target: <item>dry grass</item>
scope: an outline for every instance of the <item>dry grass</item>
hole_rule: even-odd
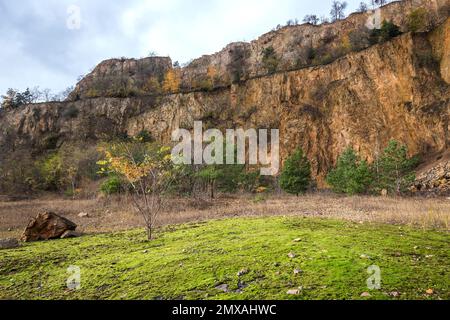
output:
[[[220,218],[243,216],[270,216],[283,215],[327,217],[344,219],[360,222],[377,222],[395,224],[412,225],[426,229],[438,229],[449,230],[450,200],[443,198],[435,199],[413,198],[387,198],[362,196],[342,197],[330,194],[312,194],[301,197],[281,196],[271,195],[263,199],[253,195],[231,196],[223,196],[211,202],[183,198],[171,199],[166,213],[162,214],[159,219],[159,225],[166,225]],[[126,197],[117,198],[88,200],[72,200],[53,198],[12,202],[0,202],[0,238],[9,237],[17,237],[28,223],[29,219],[46,210],[55,212],[67,217],[79,225],[79,230],[88,233],[97,233],[124,230],[142,226],[142,219],[133,209],[130,201]],[[89,218],[78,218],[80,212],[89,213]]]

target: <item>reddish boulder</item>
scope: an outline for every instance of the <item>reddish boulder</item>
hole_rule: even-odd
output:
[[[22,241],[27,242],[54,239],[60,238],[62,235],[68,231],[74,231],[77,227],[77,225],[69,220],[51,212],[40,213],[36,218],[31,219],[21,238]]]

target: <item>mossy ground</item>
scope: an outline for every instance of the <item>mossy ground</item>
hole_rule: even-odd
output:
[[[276,217],[272,218],[240,218],[177,226],[159,230],[155,241],[147,242],[143,229],[111,234],[86,236],[81,238],[26,244],[21,248],[0,252],[0,298],[7,299],[361,299],[362,292],[370,292],[371,296],[363,299],[449,299],[449,236],[445,231],[427,231],[390,225],[366,224],[315,218]],[[72,265],[81,267],[81,289],[72,291],[66,288],[67,268]],[[367,289],[367,268],[372,265],[381,267],[381,290],[371,290]],[[223,283],[229,285],[229,292],[223,292],[215,288]],[[287,290],[301,288],[300,295],[287,295]],[[238,271],[248,269],[247,273],[238,278]],[[287,257],[289,253],[295,253],[295,258]],[[399,296],[388,294],[397,291]],[[433,294],[425,293],[432,288]],[[302,271],[294,275],[295,269]]]

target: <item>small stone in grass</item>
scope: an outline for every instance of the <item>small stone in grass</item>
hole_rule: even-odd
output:
[[[298,289],[290,289],[292,290],[288,290],[287,293],[289,295],[298,295],[300,294],[300,290]]]
[[[291,251],[288,255],[288,257],[292,259],[296,257],[297,256],[293,253]]]
[[[303,272],[302,271],[301,269],[295,269],[294,272],[295,275],[297,275]]]
[[[247,269],[243,269],[239,271],[237,275],[239,277],[240,277],[248,273],[250,271]]]
[[[431,295],[434,293],[434,290],[430,288],[431,289],[426,290],[426,294]]]
[[[361,297],[371,297],[371,294],[367,292],[363,292],[361,295]]]
[[[365,259],[371,259],[371,257],[365,254],[362,254],[360,257],[360,258]]]
[[[229,292],[229,286],[226,284],[221,284],[221,285],[214,287],[218,290],[222,291],[226,293],[227,292]]]
[[[301,238],[297,238],[292,241],[294,242],[300,242],[303,240]]]
[[[393,297],[398,297],[400,295],[399,292],[395,291],[393,291],[388,294]]]

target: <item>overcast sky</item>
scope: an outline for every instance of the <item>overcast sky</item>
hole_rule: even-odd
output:
[[[103,60],[114,57],[129,57],[137,58],[147,56],[152,50],[160,55],[170,55],[174,61],[185,62],[202,55],[217,52],[230,42],[237,41],[250,41],[269,31],[278,24],[284,24],[287,20],[297,18],[301,21],[306,14],[329,15],[331,0],[312,1],[308,0],[129,0],[0,0],[0,95],[10,87],[23,90],[27,87],[51,88],[55,93],[75,84],[78,77],[89,72],[94,66]],[[348,0],[349,6],[346,13],[354,12],[361,0]]]

